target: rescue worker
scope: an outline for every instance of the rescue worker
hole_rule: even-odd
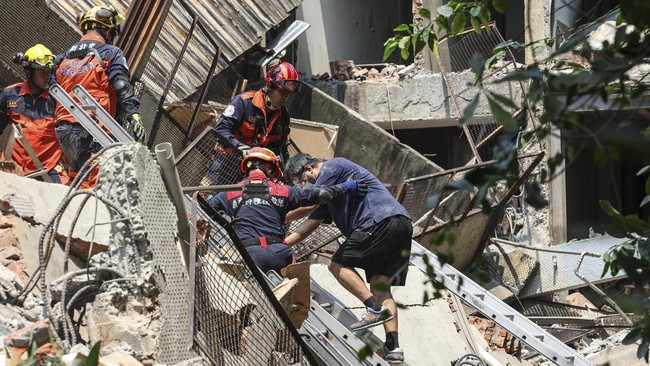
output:
[[[404,286],[408,267],[412,233],[412,223],[406,209],[393,197],[379,180],[366,169],[355,163],[343,158],[335,158],[325,161],[303,153],[292,156],[287,162],[285,172],[288,178],[297,184],[334,185],[344,183],[351,180],[360,180],[367,184],[367,194],[363,196],[353,196],[337,197],[327,204],[319,207],[309,215],[308,219],[285,239],[290,247],[302,241],[325,220],[334,222],[346,239],[334,254],[329,265],[329,270],[343,287],[360,300],[366,307],[366,311],[357,322],[349,327],[355,331],[382,324],[386,333],[386,341],[377,354],[391,363],[402,363],[404,359],[403,350],[399,347],[398,334],[397,307],[390,290],[390,286]],[[370,285],[369,289],[354,267],[364,269],[366,280]]]
[[[214,128],[215,132],[227,140],[245,156],[251,148],[256,146],[265,147],[274,152],[280,159],[281,167],[288,158],[288,145],[290,129],[290,114],[284,105],[289,96],[298,92],[300,84],[296,70],[289,62],[277,62],[265,75],[266,86],[257,91],[249,91],[235,96],[218,120]],[[201,184],[205,185],[234,183],[238,178],[232,178],[232,172],[237,166],[234,152],[227,151],[217,146],[216,150],[220,154],[208,169],[206,176]]]
[[[301,189],[291,186],[277,184],[275,181],[281,174],[278,158],[271,150],[254,146],[241,162],[241,170],[247,177],[241,182],[243,190],[218,193],[209,199],[210,205],[223,214],[230,216],[234,221],[235,232],[256,264],[265,273],[271,270],[278,272],[294,261],[292,250],[284,241],[285,231],[283,226],[287,212],[298,207],[327,203],[333,199],[347,193],[354,194],[365,194],[365,184],[361,181],[349,181],[342,184],[325,187],[314,187],[310,189]]]
[[[83,13],[78,14],[77,22],[83,34],[80,40],[64,53],[57,56],[55,63],[55,74],[57,83],[70,94],[74,85],[81,84],[99,104],[139,142],[146,142],[146,135],[138,110],[140,102],[130,81],[129,70],[122,50],[112,44],[120,32],[120,21],[125,18],[112,6],[96,6]],[[67,110],[59,102],[55,111],[56,132],[66,159],[76,173],[101,147]],[[96,174],[96,169],[89,180],[91,184]]]
[[[47,171],[51,181],[55,183],[69,184],[69,179],[61,163],[63,154],[56,137],[54,125],[54,109],[55,101],[49,95],[48,86],[55,57],[50,50],[41,44],[36,44],[24,53],[17,53],[13,61],[23,68],[23,72],[26,80],[6,87],[0,94],[0,134],[12,123],[21,127],[22,133],[38,159]],[[20,139],[16,139],[11,158],[26,174],[36,171],[37,167]],[[41,180],[41,176],[35,178]]]

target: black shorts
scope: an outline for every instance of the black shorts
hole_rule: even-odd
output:
[[[410,219],[404,216],[396,215],[385,219],[367,230],[356,230],[344,241],[332,257],[333,262],[344,266],[361,268],[365,270],[367,283],[374,275],[382,275],[394,278],[390,286],[404,286],[405,284],[410,254],[412,231],[412,224]]]

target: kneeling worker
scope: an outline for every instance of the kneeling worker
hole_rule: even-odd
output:
[[[222,192],[212,197],[209,202],[212,207],[236,220],[234,226],[235,232],[256,264],[265,273],[272,269],[279,273],[281,269],[294,262],[292,250],[285,242],[285,230],[283,226],[287,212],[299,207],[317,204],[326,204],[335,198],[347,193],[356,194],[364,194],[367,186],[361,181],[350,181],[337,185],[307,189],[300,189],[292,186],[282,185],[274,182],[281,174],[279,160],[271,150],[254,146],[241,162],[241,170],[247,177],[239,184],[243,184],[243,191]]]

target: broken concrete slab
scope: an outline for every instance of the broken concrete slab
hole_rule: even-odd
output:
[[[4,182],[0,189],[0,200],[5,214],[13,214],[27,223],[22,229],[28,229],[33,232],[27,235],[37,240],[31,246],[23,249],[35,253],[43,227],[53,218],[59,205],[69,193],[69,187],[57,184],[47,183],[6,173],[0,172],[0,179]],[[91,220],[79,220],[76,224],[71,236],[70,229],[74,221],[82,201],[83,196],[77,196],[71,201],[62,217],[58,227],[57,236],[59,240],[70,237],[73,243],[72,252],[77,254],[81,257],[86,257],[90,241],[94,239],[96,249],[100,251],[102,246],[106,246],[110,237],[110,226],[101,224],[110,221],[108,211],[103,203],[97,201],[91,197],[78,216],[96,218],[96,223],[100,224],[95,226],[95,221]],[[34,268],[28,265],[28,272]],[[19,231],[26,234],[25,230]],[[94,209],[97,203],[97,210]]]

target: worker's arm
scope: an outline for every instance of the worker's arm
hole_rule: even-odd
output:
[[[290,199],[288,203],[288,210],[290,211],[300,207],[316,205],[323,205],[329,203],[338,197],[347,194],[365,195],[367,192],[367,184],[361,180],[358,181],[352,180],[340,184],[320,187],[316,186],[309,188],[301,189],[291,186],[287,187],[290,191]]]
[[[245,105],[243,100],[240,96],[236,96],[226,108],[223,113],[217,121],[216,125],[214,128],[215,132],[230,142],[235,148],[239,148],[242,145],[246,145],[234,137],[234,133],[240,128],[243,122],[245,109]]]
[[[318,205],[311,205],[313,206],[300,207],[291,211],[289,211],[285,217],[285,224],[302,218],[306,216],[314,210],[314,209],[318,207]]]
[[[323,221],[319,219],[307,219],[306,221],[299,225],[297,229],[285,238],[285,240],[288,246],[292,246],[298,244],[313,232]]]
[[[121,50],[116,48],[111,48],[101,56],[109,62],[105,70],[108,78],[117,98],[117,105],[118,109],[116,119],[121,123],[129,118],[133,115],[138,113],[140,102],[139,98],[136,94],[133,86],[130,81],[131,77],[125,57]]]

